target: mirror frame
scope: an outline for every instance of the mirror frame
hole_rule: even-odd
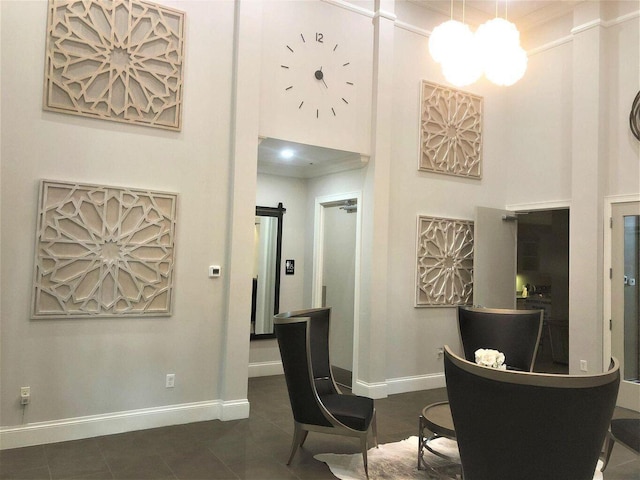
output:
[[[282,248],[283,216],[286,210],[283,206],[282,202],[279,202],[277,207],[256,206],[256,216],[269,217],[274,217],[278,219],[276,243],[276,264],[274,294],[274,315],[279,313],[280,291],[280,287],[282,256]],[[267,334],[260,334],[250,333],[250,340],[272,339],[276,337],[275,333]]]

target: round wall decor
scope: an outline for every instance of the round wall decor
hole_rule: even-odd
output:
[[[634,136],[640,141],[640,90],[634,100],[632,106],[629,118],[630,128]]]

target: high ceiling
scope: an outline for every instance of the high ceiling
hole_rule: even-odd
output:
[[[464,4],[465,21],[474,24],[479,24],[496,16],[496,8],[498,17],[505,18],[505,12],[508,19],[516,24],[521,31],[525,30],[543,22],[570,12],[581,0],[500,0],[496,1],[486,0],[455,0],[451,1],[447,0],[409,0],[423,7],[439,12],[447,16],[451,15],[451,7],[453,2],[453,11],[454,19],[461,21]]]

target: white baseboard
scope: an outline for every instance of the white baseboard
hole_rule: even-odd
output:
[[[352,384],[352,392],[357,395],[364,396],[375,399],[386,398],[388,395],[388,388],[387,383],[384,382],[368,383],[361,380],[358,380]]]
[[[249,403],[247,399],[226,402],[219,400],[176,405],[98,415],[35,423],[13,427],[0,428],[0,450],[65,441],[160,427],[181,424],[219,419],[224,421],[245,418],[249,417]]]
[[[271,361],[267,362],[257,362],[249,364],[248,374],[249,378],[265,376],[280,375],[284,374],[284,373],[281,361]]]
[[[446,387],[444,372],[439,374],[421,375],[419,376],[403,377],[387,380],[388,390],[388,394],[395,394],[434,389]]]

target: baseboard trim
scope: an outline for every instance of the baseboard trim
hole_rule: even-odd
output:
[[[388,394],[396,394],[424,390],[428,390],[446,387],[444,372],[438,374],[423,375],[417,376],[403,377],[387,380],[388,390]]]
[[[267,376],[280,375],[284,374],[283,366],[281,361],[271,361],[267,362],[257,362],[249,364],[248,374],[249,378]]]
[[[200,402],[120,412],[109,414],[81,417],[52,421],[35,423],[13,427],[0,428],[0,450],[80,439],[146,429],[211,420],[231,420],[249,417],[249,402],[245,399],[233,401],[223,401],[219,400]]]
[[[384,382],[368,383],[358,379],[355,383],[354,381],[352,387],[352,392],[357,395],[365,396],[374,399],[385,398],[388,396],[388,392],[387,383]]]

